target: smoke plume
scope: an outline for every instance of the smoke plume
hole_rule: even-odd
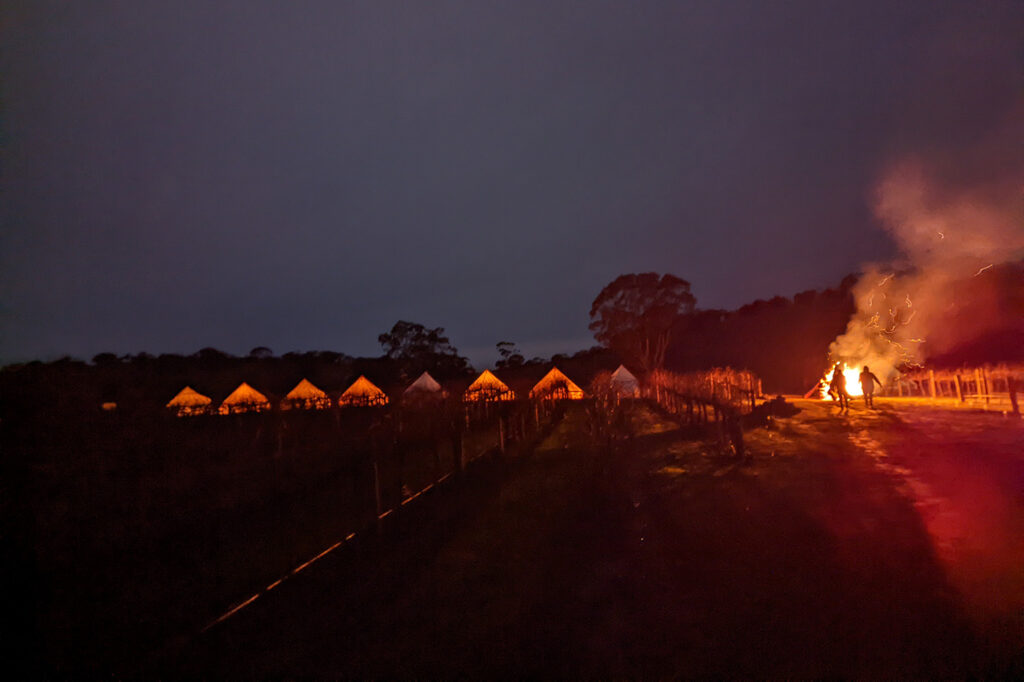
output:
[[[900,256],[894,262],[868,265],[855,288],[857,310],[844,333],[830,345],[830,358],[855,366],[868,365],[883,381],[903,366],[913,366],[968,345],[986,335],[998,333],[1017,335],[1024,348],[1024,310],[1020,310],[1024,251],[1024,156],[1021,145],[1024,140],[1023,108],[1018,108],[1009,125],[967,149],[904,158],[888,167],[876,189],[874,211],[899,248]],[[984,362],[1003,358],[978,358]]]

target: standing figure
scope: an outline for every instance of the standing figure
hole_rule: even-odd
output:
[[[873,409],[873,399],[874,385],[877,383],[880,389],[884,387],[876,376],[870,371],[868,366],[865,365],[859,376],[859,380],[862,390],[866,405],[869,409]]]
[[[846,379],[842,369],[841,363],[837,363],[834,369],[829,388],[829,392],[839,404],[841,410],[848,410],[850,397],[846,388]]]

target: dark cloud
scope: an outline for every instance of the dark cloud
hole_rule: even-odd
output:
[[[317,348],[376,354],[376,335],[401,318],[447,327],[454,343],[486,362],[496,341],[515,339],[527,353],[569,351],[590,343],[585,313],[600,287],[624,271],[668,271],[691,280],[701,306],[731,307],[756,298],[832,284],[862,262],[891,257],[894,248],[871,212],[870,194],[882,169],[899,156],[962,147],[1007,116],[1021,92],[1024,10],[1019,2],[706,3],[566,2],[303,3],[141,2],[7,4],[3,24],[4,156],[0,358],[6,361],[66,353],[190,351],[209,344],[237,353],[263,343],[278,351]]]

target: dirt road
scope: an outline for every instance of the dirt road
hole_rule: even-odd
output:
[[[1020,422],[993,416],[881,404],[879,410],[838,415],[818,401],[797,401],[800,413],[746,434],[751,457],[739,463],[690,438],[644,407],[634,415],[635,437],[609,451],[588,439],[586,412],[573,410],[529,462],[516,464],[488,494],[476,496],[461,518],[444,520],[442,530],[426,530],[401,552],[326,560],[320,568],[229,620],[162,664],[169,673],[241,676],[627,676],[917,677],[1022,674],[1020,652],[1024,637],[1024,430]]]

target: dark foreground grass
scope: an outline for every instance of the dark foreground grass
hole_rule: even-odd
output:
[[[570,410],[562,424],[528,461],[505,465],[489,493],[466,497],[390,552],[340,557],[166,661],[165,673],[215,676],[499,677],[664,676],[917,678],[1012,675],[1017,669],[1014,646],[987,647],[991,632],[971,614],[970,597],[955,580],[930,524],[899,470],[883,466],[860,431],[896,438],[907,421],[896,413],[838,420],[823,407],[807,405],[799,415],[748,435],[749,459],[727,459],[643,407],[633,415],[634,437],[611,443],[591,439],[592,424],[585,409]]]

